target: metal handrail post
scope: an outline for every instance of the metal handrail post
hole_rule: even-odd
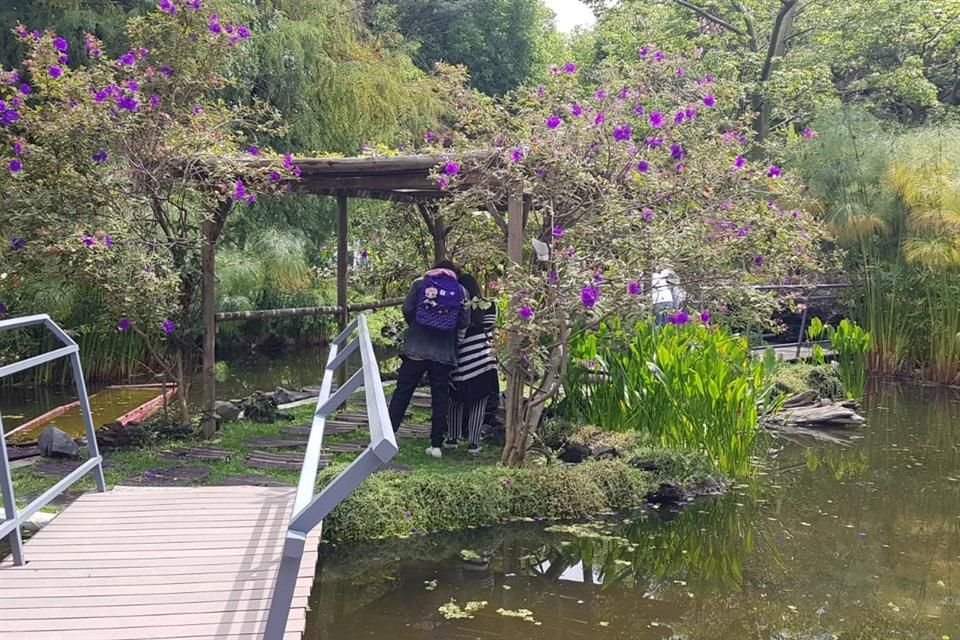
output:
[[[19,525],[17,522],[18,518],[17,508],[7,452],[2,420],[2,415],[0,415],[0,490],[4,503],[5,520],[14,522],[14,528],[9,535],[13,564],[21,566],[25,563],[23,551],[23,541]]]
[[[89,455],[87,460],[21,509],[17,508],[5,437],[0,416],[0,491],[3,497],[5,518],[0,524],[0,539],[10,537],[14,564],[19,566],[25,563],[21,527],[25,521],[86,475],[92,472],[98,491],[104,492],[106,487],[102,466],[102,458],[99,453],[93,419],[79,355],[79,348],[75,341],[45,314],[0,320],[0,332],[41,325],[56,337],[63,346],[57,349],[5,365],[0,368],[0,378],[64,357],[69,358],[75,382],[75,387],[83,417]]]
[[[294,501],[263,636],[264,640],[281,640],[285,632],[301,563],[308,537],[329,513],[371,474],[383,466],[397,451],[394,432],[389,421],[382,383],[365,316],[361,314],[332,342],[315,411],[302,470]],[[343,405],[362,384],[367,401],[367,416],[370,434],[370,444],[359,456],[329,482],[318,494],[314,496],[317,470],[326,418]],[[347,361],[344,354],[359,350],[361,355],[361,369],[331,397],[330,392],[334,375],[342,368],[345,374]],[[355,330],[358,335],[349,343],[345,343]]]

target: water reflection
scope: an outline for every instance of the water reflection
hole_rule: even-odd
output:
[[[682,638],[690,640],[797,639],[890,640],[960,638],[960,471],[957,442],[960,395],[950,390],[885,386],[872,388],[864,406],[869,425],[851,448],[791,446],[770,457],[759,471],[757,481],[718,499],[698,503],[681,514],[636,513],[577,527],[534,524],[329,549],[319,574],[309,638],[392,637],[487,638]],[[489,604],[471,619],[446,620],[437,609],[453,597],[460,603],[483,599]],[[464,548],[493,555],[485,567],[468,566],[459,557]],[[500,610],[529,609],[540,625],[496,614]]]

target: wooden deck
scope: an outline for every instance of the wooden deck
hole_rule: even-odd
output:
[[[26,566],[16,568],[8,557],[0,566],[0,638],[14,640],[147,640],[176,639],[261,640],[292,506],[293,488],[237,487],[118,487],[108,492],[83,495],[25,544]],[[304,555],[284,640],[300,639],[304,630],[308,599],[315,572],[320,533],[317,527]]]

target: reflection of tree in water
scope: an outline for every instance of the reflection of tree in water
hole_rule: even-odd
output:
[[[864,412],[869,420],[861,441],[849,448],[788,449],[765,465],[757,482],[719,499],[698,502],[671,519],[655,513],[624,514],[618,520],[545,532],[536,525],[480,529],[454,536],[434,536],[335,549],[333,558],[324,564],[319,611],[310,621],[323,620],[324,635],[307,636],[312,640],[354,636],[420,638],[428,629],[442,638],[605,638],[712,640],[938,640],[960,628],[960,599],[954,593],[960,578],[960,457],[955,449],[960,421],[960,394],[885,389],[882,395],[867,396]],[[453,596],[459,602],[488,599],[490,605],[472,620],[446,621],[436,610]],[[458,558],[463,548],[494,553],[487,573],[468,575]],[[495,610],[529,608],[542,626],[501,618]],[[437,578],[439,587],[427,593],[423,582]]]

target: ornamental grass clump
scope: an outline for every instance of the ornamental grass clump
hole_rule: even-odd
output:
[[[724,329],[701,323],[654,327],[650,322],[640,322],[630,331],[608,326],[573,341],[562,411],[570,416],[610,430],[643,432],[662,445],[703,452],[721,470],[734,476],[749,473],[753,445],[758,433],[758,413],[773,402],[774,393],[765,376],[765,364],[751,357],[746,339],[733,336]]]

